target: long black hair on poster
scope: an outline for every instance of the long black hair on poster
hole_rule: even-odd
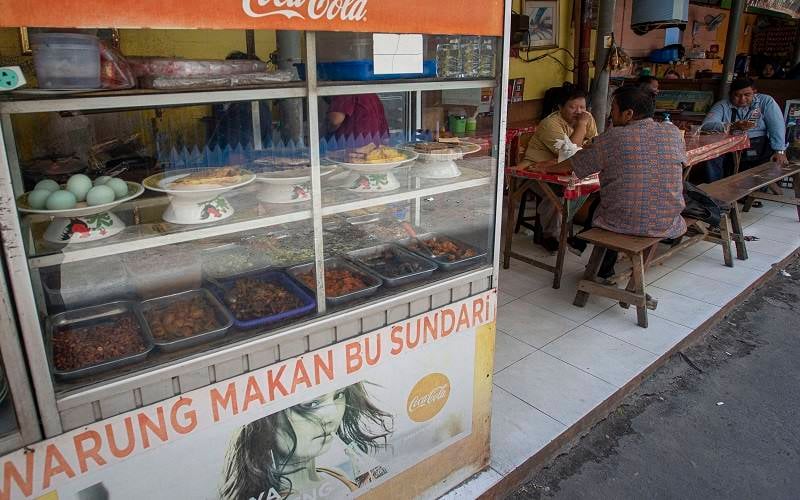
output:
[[[232,440],[226,455],[223,484],[220,493],[221,498],[227,500],[249,500],[273,489],[285,498],[292,493],[292,482],[286,475],[292,472],[286,470],[287,464],[291,463],[297,444],[297,437],[286,415],[286,411],[292,411],[311,419],[315,418],[311,411],[305,408],[303,403],[259,419],[241,427]],[[342,421],[335,434],[347,445],[353,444],[366,454],[388,446],[387,438],[392,431],[394,417],[380,409],[371,401],[363,383],[359,382],[342,389],[346,404]],[[278,454],[276,445],[278,433],[281,428],[286,430],[292,441],[291,452],[285,457]]]

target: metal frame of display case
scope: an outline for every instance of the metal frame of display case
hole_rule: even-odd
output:
[[[486,266],[398,293],[381,299],[270,332],[260,333],[255,338],[226,345],[127,375],[121,376],[69,392],[57,394],[48,366],[35,299],[35,287],[30,275],[30,269],[261,228],[283,223],[311,219],[313,224],[318,313],[325,312],[323,260],[322,218],[328,215],[401,201],[411,201],[437,194],[494,184],[495,207],[493,246],[498,249],[502,209],[504,130],[506,121],[510,7],[510,0],[506,0],[501,50],[497,50],[496,80],[407,80],[376,83],[318,82],[316,71],[316,32],[305,32],[307,80],[260,89],[179,92],[123,91],[64,98],[0,102],[0,193],[2,236],[7,245],[6,262],[33,387],[40,414],[44,435],[48,437],[149,404],[328,345],[481,292],[495,286],[499,268],[499,252],[493,252],[493,261]],[[273,216],[120,242],[28,258],[25,251],[24,237],[15,207],[14,187],[21,187],[11,115],[16,113],[147,108],[293,97],[307,98],[309,144],[312,171],[311,208]],[[498,169],[487,177],[459,179],[450,182],[431,182],[430,186],[331,205],[324,205],[320,173],[318,96],[481,88],[495,88],[492,166]],[[39,438],[31,433],[23,438],[26,443]]]
[[[10,398],[18,428],[7,435],[0,437],[0,453],[8,452],[38,440],[42,437],[31,385],[29,381],[24,354],[20,343],[10,294],[6,282],[5,265],[0,261],[0,352],[2,356],[4,374],[9,391],[6,398]]]

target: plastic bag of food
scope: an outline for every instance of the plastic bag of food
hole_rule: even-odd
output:
[[[196,60],[173,58],[143,57],[132,57],[128,59],[136,78],[149,77],[192,78],[214,76],[221,76],[251,73],[261,73],[267,71],[267,63],[256,60]]]
[[[278,82],[287,82],[292,80],[293,76],[291,71],[283,70],[279,71],[230,75],[183,78],[179,78],[159,76],[147,76],[140,79],[141,88],[160,89],[185,89],[208,88],[231,88],[247,86],[261,85]]]
[[[568,136],[564,134],[562,139],[555,140],[554,146],[558,153],[558,163],[568,159],[576,153],[582,148],[572,142]]]
[[[103,88],[116,90],[133,88],[136,84],[136,79],[130,66],[124,56],[120,52],[105,41],[100,41],[101,71],[101,83]]]

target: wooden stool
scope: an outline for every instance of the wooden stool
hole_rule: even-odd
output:
[[[627,308],[629,304],[637,306],[637,324],[644,328],[648,328],[647,308],[655,309],[658,303],[653,300],[648,303],[645,291],[645,272],[654,254],[660,238],[641,237],[621,234],[598,228],[593,228],[576,236],[595,245],[583,278],[578,285],[578,289],[573,304],[579,307],[583,307],[592,293],[620,301],[621,306]],[[628,256],[632,264],[632,274],[625,289],[598,283],[595,280],[607,250],[612,250],[623,253]]]

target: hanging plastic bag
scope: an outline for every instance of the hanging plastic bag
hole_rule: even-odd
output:
[[[101,83],[103,88],[113,90],[129,89],[136,86],[136,79],[130,65],[120,51],[111,46],[105,41],[101,41],[100,45],[101,67]]]
[[[565,133],[562,139],[555,140],[554,146],[558,153],[558,162],[561,162],[571,157],[581,149],[581,147],[572,142],[570,138]]]

